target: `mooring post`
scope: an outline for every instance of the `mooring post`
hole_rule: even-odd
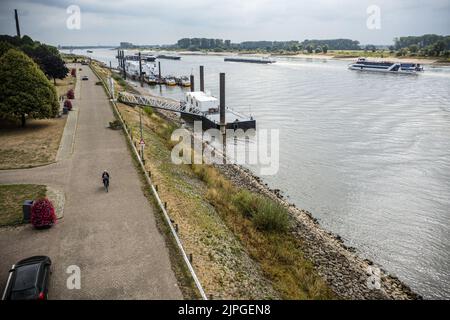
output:
[[[139,75],[141,87],[143,87],[143,81],[142,66],[141,56],[141,52],[138,53],[139,61]]]
[[[222,135],[222,139],[223,147],[222,145],[223,161],[227,160],[226,159],[226,155],[227,151],[226,146],[226,116],[225,95],[225,73],[220,73],[220,101],[219,105],[220,125],[220,131]]]
[[[204,86],[204,66],[200,66],[200,91],[204,92],[205,91]]]
[[[220,73],[220,102],[219,106],[220,118],[220,129],[223,135],[224,133],[225,135],[225,127],[226,125],[225,120],[226,122],[225,115],[225,73]]]
[[[158,72],[159,80],[161,80],[161,63],[162,62],[158,61]]]
[[[194,76],[192,73],[190,76],[190,86],[191,92],[194,92],[195,90],[194,80]]]
[[[21,38],[20,27],[18,14],[17,9],[14,9],[15,15],[16,30],[17,34],[18,37]]]
[[[126,80],[126,74],[125,63],[126,59],[125,61],[124,51],[122,50],[123,67],[124,80]]]

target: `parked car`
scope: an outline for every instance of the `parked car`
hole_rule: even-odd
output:
[[[2,297],[3,300],[46,300],[48,297],[48,286],[50,274],[51,260],[48,256],[34,256],[29,258],[21,260],[17,264],[13,265],[10,271],[5,290]]]
[[[83,75],[82,80],[88,80],[88,76],[84,76]]]

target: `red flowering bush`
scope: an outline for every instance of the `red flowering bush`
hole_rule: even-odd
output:
[[[70,99],[74,99],[74,93],[73,89],[69,89],[71,90],[68,90],[67,94],[67,98]]]
[[[71,70],[71,75],[72,77],[76,77],[76,70],[77,69],[73,68]]]
[[[70,112],[72,109],[72,104],[70,100],[65,100],[64,105],[64,107],[68,109]]]
[[[31,208],[31,222],[34,227],[37,228],[49,227],[56,223],[56,219],[55,210],[53,204],[46,198],[42,199],[39,199],[34,202]]]

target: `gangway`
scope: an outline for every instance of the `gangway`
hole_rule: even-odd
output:
[[[154,108],[160,109],[187,114],[194,115],[203,116],[202,112],[198,109],[187,106],[184,102],[177,101],[155,96],[150,96],[134,94],[129,93],[125,92],[119,92],[118,96],[118,100],[126,104],[138,106],[150,106]]]

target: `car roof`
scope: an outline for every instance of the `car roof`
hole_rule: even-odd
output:
[[[26,265],[19,266],[15,269],[15,273],[14,280],[12,288],[12,291],[20,291],[36,287],[37,285],[41,264],[38,261],[38,263],[24,264]]]

